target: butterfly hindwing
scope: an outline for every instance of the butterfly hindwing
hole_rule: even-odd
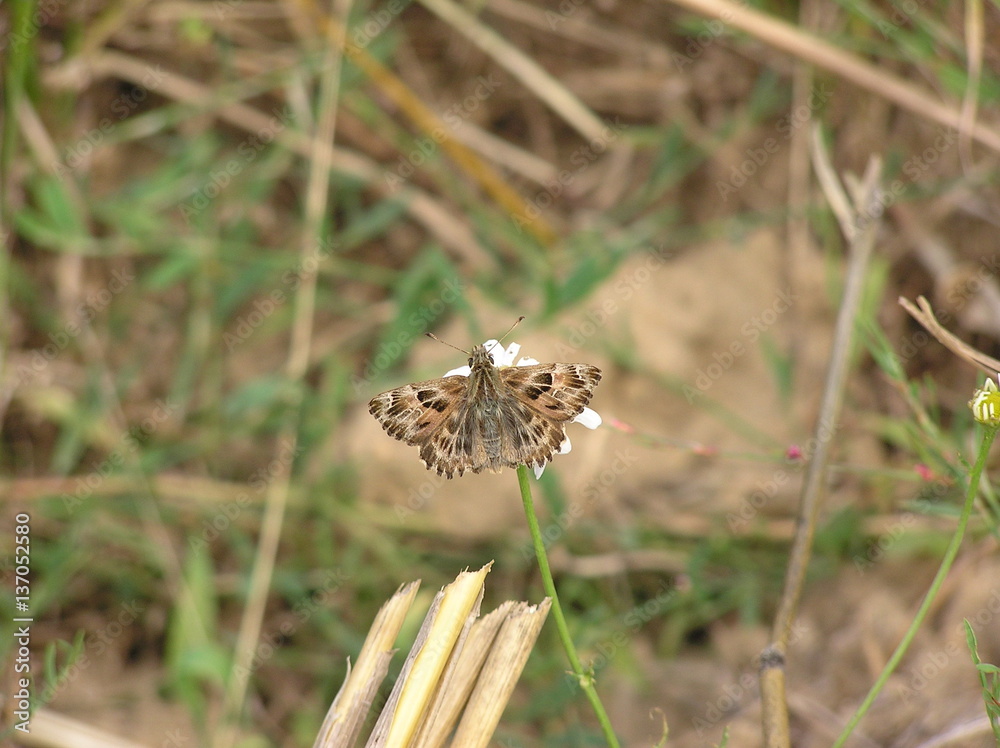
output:
[[[563,423],[550,419],[540,418],[515,396],[502,391],[493,402],[481,404],[477,407],[456,408],[421,447],[420,454],[427,467],[449,477],[456,473],[461,476],[466,469],[478,474],[483,471],[498,472],[504,467],[515,467],[521,464],[543,466],[561,446],[565,436]]]

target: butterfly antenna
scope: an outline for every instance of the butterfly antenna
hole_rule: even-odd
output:
[[[454,349],[467,355],[471,355],[469,352],[455,346],[442,340],[430,332],[425,332],[425,336],[426,336],[438,342],[446,345]]]
[[[467,355],[471,355],[469,352],[455,346],[440,339],[431,332],[425,332],[424,335],[436,341],[444,344]],[[519,323],[525,319],[525,318],[522,314],[514,323],[502,337],[497,342],[493,347],[499,344],[503,339],[507,337]]]
[[[496,345],[499,345],[514,329],[519,323],[525,319],[523,315],[518,318],[503,336],[498,340]]]

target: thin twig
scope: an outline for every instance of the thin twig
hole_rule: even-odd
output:
[[[822,128],[816,124],[811,131],[810,151],[813,157],[813,168],[829,207],[836,218],[849,242],[855,241],[855,228],[851,220],[852,209],[849,197],[840,182],[829,160],[825,155],[825,147],[822,136]]]
[[[815,433],[816,447],[811,457],[803,488],[796,535],[791,551],[783,592],[775,619],[771,643],[761,655],[762,718],[765,744],[768,748],[787,748],[789,741],[787,708],[784,690],[784,661],[810,558],[818,514],[825,492],[830,446],[837,430],[851,356],[856,315],[861,303],[865,275],[874,245],[878,221],[871,218],[876,189],[877,160],[862,184],[868,187],[865,194],[856,196],[850,222],[844,225],[846,230],[854,227],[843,296],[838,314],[831,354],[831,363],[827,375]],[[819,139],[815,139],[813,155],[818,171],[829,171],[828,158]]]
[[[960,358],[980,369],[990,377],[995,376],[1000,372],[1000,361],[969,345],[943,327],[938,321],[930,304],[925,297],[921,296],[917,298],[917,306],[901,296],[898,300],[899,304],[939,341]]]

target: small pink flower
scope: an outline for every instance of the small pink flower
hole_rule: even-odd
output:
[[[804,455],[802,449],[797,445],[791,445],[786,449],[785,458],[789,461],[799,461],[804,459]]]

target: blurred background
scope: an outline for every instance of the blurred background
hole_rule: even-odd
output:
[[[57,744],[70,745],[85,725],[143,746],[309,746],[379,607],[402,583],[421,578],[421,607],[461,570],[495,560],[482,609],[543,596],[512,471],[446,481],[422,468],[416,450],[386,436],[366,409],[374,394],[464,365],[465,355],[422,336],[427,331],[466,351],[527,317],[509,338],[536,360],[595,363],[605,374],[591,405],[605,420],[596,432],[571,425],[572,453],[555,458],[534,490],[572,634],[625,745],[654,745],[668,722],[670,746],[738,745],[761,744],[757,668],[780,594],[850,250],[811,166],[813,132],[846,184],[881,159],[879,230],[856,321],[843,414],[832,433],[830,478],[787,666],[793,745],[830,745],[908,626],[954,529],[977,436],[967,406],[979,376],[920,329],[895,301],[926,294],[953,333],[994,356],[1000,347],[997,156],[1000,152],[1000,12],[995,2],[699,2],[448,0],[27,2],[1,4],[0,278],[0,455],[5,589],[13,590],[15,516],[30,513],[33,689],[45,710],[76,721]],[[985,492],[953,570],[914,646],[859,729],[856,745],[982,746],[993,743],[961,619],[973,623],[983,661],[1000,661],[997,502]],[[498,746],[602,745],[589,705],[573,685],[551,621],[542,633],[495,739]],[[12,663],[16,643],[4,636],[0,656]]]

